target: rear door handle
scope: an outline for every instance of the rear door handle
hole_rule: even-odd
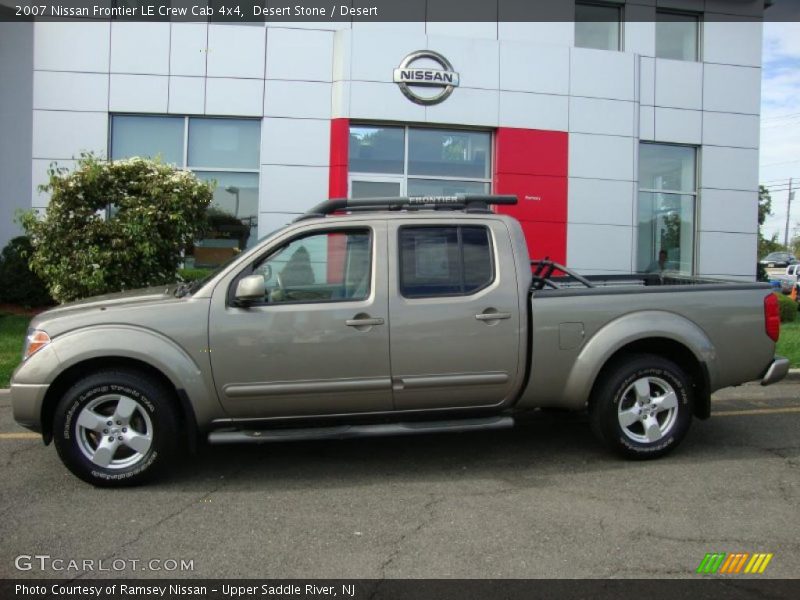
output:
[[[476,320],[483,321],[489,321],[509,319],[512,317],[511,313],[499,312],[494,312],[490,313],[483,313],[475,315]]]
[[[355,318],[344,321],[346,325],[352,327],[362,327],[380,325],[384,324],[384,318]]]

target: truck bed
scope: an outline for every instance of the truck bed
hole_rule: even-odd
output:
[[[693,289],[714,290],[728,290],[768,288],[769,284],[758,282],[747,282],[686,276],[675,273],[665,274],[649,273],[590,275],[577,278],[574,274],[547,278],[548,285],[537,284],[537,276],[532,277],[531,292],[546,292],[549,296],[559,291],[571,294],[577,290],[593,293],[611,293],[608,288],[614,288],[613,293],[636,293],[644,291],[640,288],[652,288],[646,291],[664,291],[666,287],[673,291],[681,291],[674,288],[681,287]]]
[[[709,391],[760,378],[774,353],[774,343],[764,332],[764,299],[770,292],[770,284],[684,276],[673,273],[649,273],[583,276],[561,265],[543,261],[535,262],[529,294],[530,317],[532,324],[531,354],[532,364],[531,381],[537,382],[524,391],[521,406],[549,406],[553,398],[560,398],[562,405],[578,409],[588,393],[586,386],[580,387],[575,381],[593,381],[599,365],[619,348],[640,338],[641,331],[649,331],[648,337],[655,346],[673,343],[687,344],[696,359],[710,365],[707,377]],[[543,262],[545,268],[537,268]]]

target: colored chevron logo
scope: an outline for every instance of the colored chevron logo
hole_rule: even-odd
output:
[[[707,553],[695,572],[702,574],[760,574],[764,572],[775,554],[772,553]]]

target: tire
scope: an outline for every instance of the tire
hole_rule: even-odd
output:
[[[79,478],[96,486],[117,487],[141,484],[159,474],[177,455],[183,437],[179,435],[177,410],[172,393],[159,382],[135,371],[117,369],[102,371],[88,376],[74,384],[59,401],[55,411],[53,426],[54,443],[60,458],[66,467]]]
[[[665,455],[674,449],[688,432],[692,419],[692,387],[684,371],[671,361],[656,355],[638,354],[625,357],[613,365],[602,375],[595,388],[590,405],[590,418],[593,431],[600,441],[616,452],[630,459],[654,459]]]

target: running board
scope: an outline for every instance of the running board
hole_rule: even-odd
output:
[[[213,431],[208,436],[209,443],[216,444],[251,442],[274,442],[308,440],[322,440],[385,436],[500,429],[513,427],[515,421],[509,416],[435,421],[333,426],[325,427],[294,428],[257,430]]]

